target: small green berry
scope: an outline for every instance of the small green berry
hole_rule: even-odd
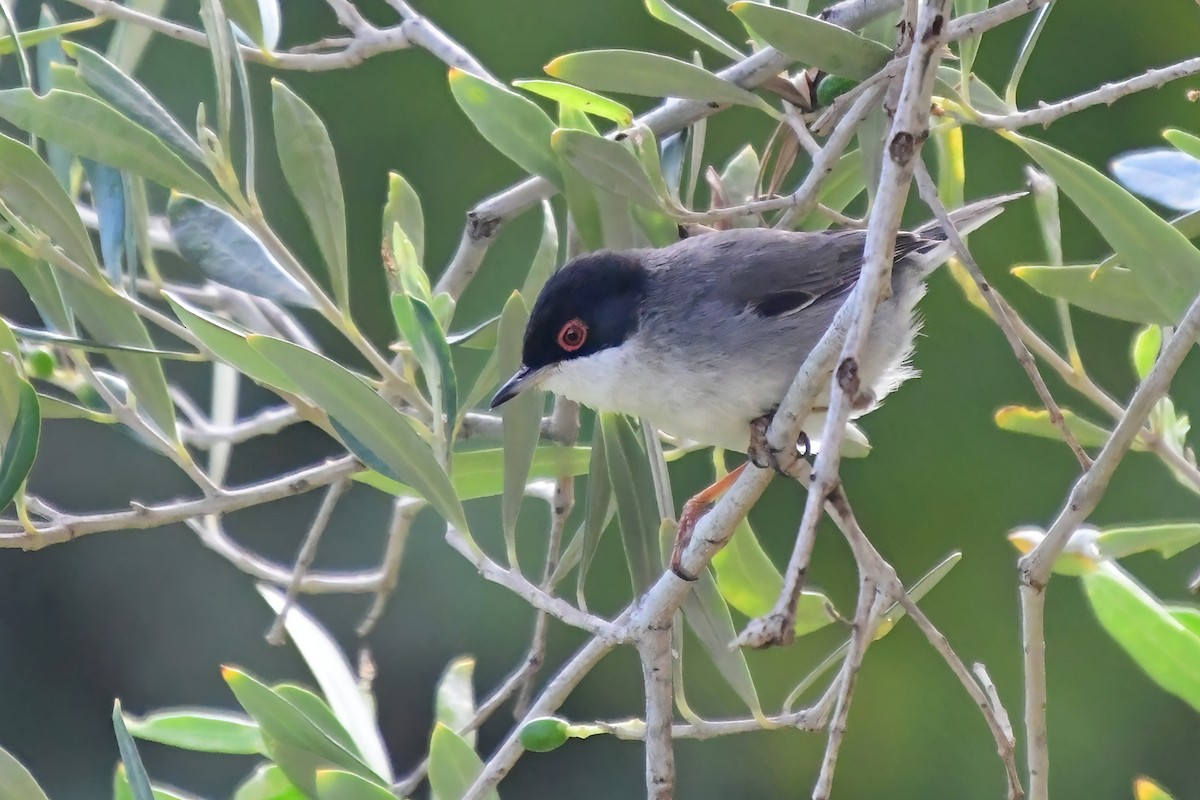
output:
[[[570,737],[569,730],[570,726],[566,721],[553,717],[544,717],[533,720],[524,726],[520,732],[520,742],[525,749],[534,752],[549,752],[563,745]]]
[[[819,83],[817,89],[817,104],[820,109],[833,103],[835,99],[860,83],[852,79],[834,75],[826,75]]]
[[[48,349],[40,348],[29,353],[27,357],[27,369],[32,376],[41,379],[47,379],[53,376],[58,363],[53,355]]]

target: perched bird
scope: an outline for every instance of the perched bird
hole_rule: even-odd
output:
[[[753,423],[776,410],[802,363],[831,323],[861,273],[866,231],[795,232],[758,228],[741,228],[702,234],[662,248],[593,252],[574,258],[551,277],[535,303],[524,335],[522,367],[495,393],[493,409],[522,392],[538,386],[596,409],[643,417],[659,429],[680,438],[745,452]],[[897,235],[890,296],[879,304],[859,367],[860,384],[871,401],[854,411],[855,418],[871,410],[914,372],[909,363],[920,322],[915,307],[925,291],[924,281],[953,251],[937,222]],[[1007,195],[976,202],[949,215],[961,234],[974,230],[1002,212],[1004,203],[1021,195]],[[806,432],[820,434],[828,401],[828,389],[805,425]]]

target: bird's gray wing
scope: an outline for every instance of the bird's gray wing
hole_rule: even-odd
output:
[[[718,303],[765,317],[791,315],[824,299],[838,296],[851,288],[861,272],[865,232],[860,230],[815,233],[789,232],[770,229],[747,228],[715,232],[691,238],[651,253],[652,265],[662,280],[675,286],[677,296],[690,297],[696,306]],[[929,243],[921,237],[902,233],[897,241],[896,258],[901,258]]]

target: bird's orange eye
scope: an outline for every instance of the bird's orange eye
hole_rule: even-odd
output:
[[[560,347],[567,352],[573,352],[581,348],[586,339],[588,328],[582,320],[575,318],[565,324],[558,334],[557,341]]]

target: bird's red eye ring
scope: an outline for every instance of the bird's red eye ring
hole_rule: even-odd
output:
[[[579,318],[575,318],[564,324],[557,337],[557,342],[562,349],[568,352],[573,352],[582,347],[586,339],[588,329],[586,324]]]

